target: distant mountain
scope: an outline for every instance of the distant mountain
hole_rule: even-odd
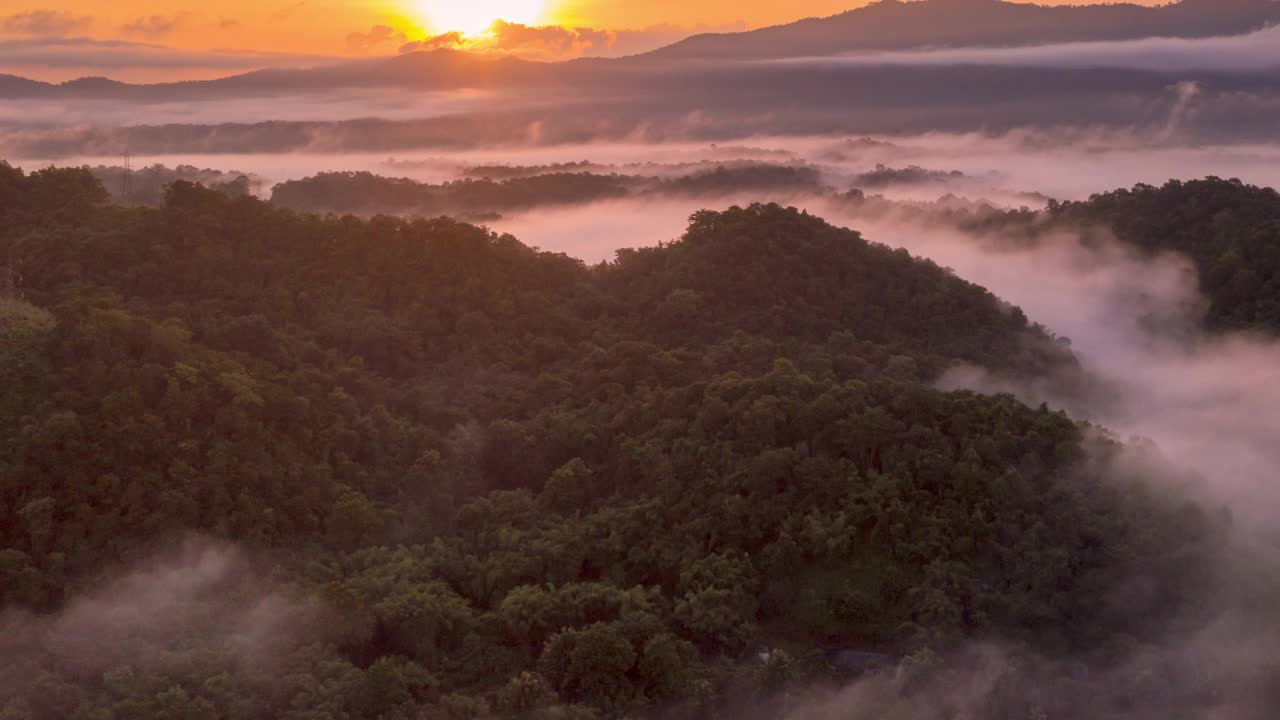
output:
[[[31,80],[17,76],[5,74],[0,74],[0,98],[18,98],[36,95],[53,87],[52,85]]]
[[[117,156],[129,148],[135,155],[302,152],[397,152],[412,149],[458,150],[516,143],[565,144],[628,140],[725,142],[762,134],[864,134],[941,131],[1000,132],[1016,128],[1091,126],[1139,130],[1163,137],[1175,126],[1179,138],[1207,142],[1272,142],[1280,139],[1273,108],[1280,104],[1280,77],[1275,73],[1159,72],[1106,68],[1058,68],[975,66],[892,67],[798,63],[686,62],[674,73],[668,60],[603,65],[515,63],[472,78],[476,88],[512,91],[477,93],[481,100],[454,113],[449,105],[419,117],[395,118],[356,115],[366,106],[334,93],[335,119],[290,118],[291,104],[275,100],[293,93],[324,97],[329,88],[378,88],[405,96],[463,86],[457,77],[397,78],[370,65],[364,86],[354,83],[360,75],[340,67],[298,73],[292,87],[283,76],[255,75],[210,82],[163,86],[126,86],[115,94],[87,93],[61,97],[122,98],[128,102],[217,102],[224,98],[261,97],[264,119],[250,123],[224,120],[215,113],[178,122],[162,120],[128,127],[78,126],[0,133],[0,156],[12,159]],[[1184,97],[1174,89],[1181,82],[1200,89],[1194,100],[1196,112],[1171,118]],[[518,83],[522,75],[541,78]]]
[[[653,57],[691,59],[766,59],[821,56],[859,51],[972,46],[1021,46],[1064,42],[1136,39],[1150,37],[1206,37],[1246,33],[1280,21],[1280,4],[1274,0],[1188,0],[1155,8],[1126,3],[1079,6],[1047,6],[991,0],[884,0],[831,17],[806,19],[791,24],[738,33],[698,35],[648,54]]]
[[[839,15],[741,33],[700,35],[650,53],[618,59],[587,58],[564,62],[536,62],[443,49],[313,67],[260,70],[213,80],[133,85],[95,76],[54,85],[0,74],[0,98],[40,97],[126,100],[144,102],[261,95],[337,89],[394,87],[421,90],[518,87],[568,88],[603,87],[612,91],[661,78],[663,92],[684,81],[676,77],[715,70],[687,66],[688,60],[742,60],[826,56],[862,50],[874,51],[945,47],[1020,46],[1077,41],[1123,40],[1150,37],[1204,37],[1241,34],[1280,22],[1280,0],[1188,0],[1160,7],[1119,4],[1053,7],[993,0],[884,0]]]
[[[83,78],[58,84],[39,82],[11,75],[0,75],[0,98],[56,97],[60,98],[165,101],[181,99],[313,91],[340,88],[412,87],[420,89],[449,89],[537,82],[550,76],[555,70],[575,63],[552,64],[529,62],[511,58],[496,58],[459,51],[441,50],[410,53],[394,57],[352,61],[333,65],[302,68],[265,69],[212,80],[141,84],[130,84],[99,77]]]

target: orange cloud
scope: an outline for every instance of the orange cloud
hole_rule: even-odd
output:
[[[185,23],[188,16],[187,12],[173,15],[153,15],[141,18],[120,27],[124,34],[142,36],[148,38],[158,38],[172,33]]]
[[[403,54],[412,52],[445,49],[458,49],[465,45],[467,40],[461,32],[453,31],[418,41],[406,43],[399,48],[399,52]]]
[[[490,27],[491,48],[498,51],[543,59],[562,59],[582,56],[594,50],[598,51],[611,45],[615,37],[613,32],[588,28],[570,28],[559,26],[548,26],[534,27],[498,20]]]
[[[355,52],[370,52],[375,51],[386,45],[392,44],[403,45],[408,41],[405,34],[387,25],[375,25],[366,33],[355,32],[348,34],[346,40],[348,49]]]
[[[551,61],[606,54],[615,42],[617,34],[612,31],[581,27],[573,28],[554,25],[546,26],[530,26],[498,20],[482,35],[469,36],[453,32],[402,45],[400,53],[447,48],[464,50],[477,53],[506,55],[529,60]]]
[[[614,57],[642,53],[668,45],[697,32],[729,32],[745,29],[740,23],[717,26],[697,26],[688,28],[672,25],[658,25],[642,29],[610,30],[587,27],[573,27],[558,25],[532,26],[498,20],[483,35],[468,35],[452,32],[402,44],[400,53],[442,49],[456,49],[475,53],[501,55],[539,61],[558,61],[584,57]]]
[[[79,16],[67,11],[43,10],[34,10],[5,17],[0,25],[5,32],[13,34],[46,37],[55,37],[64,36],[86,28],[92,23],[92,16]]]
[[[307,0],[301,0],[278,9],[271,14],[271,20],[274,22],[283,22],[289,20],[298,12],[304,9],[307,4]]]

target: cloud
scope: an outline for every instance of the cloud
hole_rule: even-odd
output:
[[[44,10],[34,10],[5,17],[0,23],[0,27],[7,33],[44,37],[64,36],[87,28],[94,20],[89,16],[79,16],[66,11]]]
[[[507,56],[536,61],[559,61],[585,57],[619,57],[647,52],[683,39],[695,33],[741,29],[740,25],[683,27],[674,25],[659,25],[637,30],[611,30],[587,27],[572,27],[556,25],[534,26],[497,20],[485,34],[471,36],[449,33],[403,44],[400,53],[446,48],[465,50],[469,52]]]
[[[587,28],[569,28],[561,26],[549,26],[535,27],[498,20],[490,28],[493,50],[529,57],[543,57],[547,59],[557,59],[583,56],[592,50],[606,48],[613,43],[615,35],[610,31]]]
[[[405,34],[387,25],[375,25],[367,33],[351,32],[346,39],[348,50],[365,53],[376,51],[389,44],[396,44],[402,46],[408,41]]]
[[[325,637],[315,633],[325,612],[312,602],[290,596],[264,581],[249,557],[236,546],[199,537],[188,539],[73,600],[55,614],[36,616],[17,609],[0,608],[0,655],[8,662],[42,664],[70,674],[93,677],[124,668],[144,672],[167,672],[195,658],[192,647],[213,647],[236,664],[269,668],[301,643]],[[39,692],[40,676],[0,672],[0,698]]]
[[[240,21],[233,18],[224,18],[219,18],[218,27],[222,30],[234,30],[242,28],[243,25]]]
[[[4,71],[47,76],[53,74],[64,78],[109,73],[116,79],[150,81],[175,79],[189,79],[194,75],[217,76],[265,68],[322,64],[340,62],[337,57],[296,55],[231,49],[197,50],[182,50],[155,43],[118,40],[98,40],[87,38],[26,38],[0,40],[0,57],[4,58]]]
[[[587,28],[571,28],[560,26],[530,26],[498,20],[482,35],[469,36],[454,32],[402,44],[399,49],[401,53],[448,48],[483,54],[503,55],[538,61],[556,61],[601,54],[611,46],[616,36],[610,31]]]
[[[464,35],[456,30],[421,40],[406,43],[400,46],[399,51],[402,54],[413,52],[443,49],[456,49],[464,45],[467,41]]]
[[[282,22],[290,19],[298,12],[305,8],[307,4],[307,0],[299,0],[301,1],[280,8],[272,13],[271,18],[272,22]]]
[[[158,38],[170,34],[181,27],[189,17],[187,13],[180,13],[173,15],[153,15],[139,18],[132,22],[121,26],[121,31],[126,34],[142,36],[148,38]]]
[[[970,239],[927,229],[866,225],[869,236],[925,254],[1023,308],[1030,317],[1069,339],[1088,372],[1107,382],[1108,397],[1094,407],[1074,408],[1076,413],[1126,436],[1149,438],[1179,467],[1195,471],[1210,481],[1213,501],[1230,503],[1239,518],[1260,523],[1273,521],[1280,506],[1273,484],[1280,454],[1274,440],[1280,432],[1280,415],[1272,411],[1280,401],[1280,390],[1269,380],[1280,361],[1280,342],[1240,333],[1205,335],[1197,330],[1204,305],[1190,261],[1174,256],[1147,258],[1124,246],[1088,246],[1069,233],[1030,248],[1006,251],[982,249]],[[987,389],[1000,382],[982,373],[965,373],[948,378],[948,385]],[[1080,398],[1034,398],[1035,393],[1017,392],[1027,400],[1044,399],[1063,407]]]

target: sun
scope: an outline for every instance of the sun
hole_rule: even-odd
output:
[[[419,0],[420,9],[434,30],[440,33],[458,31],[468,35],[480,35],[485,33],[495,21],[502,20],[512,23],[531,25],[544,21],[548,4],[547,0]]]

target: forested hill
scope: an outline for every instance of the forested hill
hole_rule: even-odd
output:
[[[980,214],[972,223],[971,230],[1002,233],[1014,242],[1037,242],[1049,232],[1063,228],[1083,232],[1085,242],[1107,242],[1113,237],[1146,253],[1177,252],[1195,261],[1201,288],[1210,303],[1206,319],[1211,327],[1222,330],[1256,330],[1280,334],[1280,194],[1275,190],[1246,184],[1238,180],[1211,177],[1189,181],[1172,180],[1160,187],[1144,184],[1094,196],[1082,202],[1051,203],[1047,211]]]
[[[272,188],[272,203],[299,211],[374,214],[448,215],[461,218],[528,210],[536,207],[587,203],[623,197],[673,196],[715,198],[745,191],[797,192],[802,191],[819,192],[823,189],[817,169],[806,166],[740,162],[701,168],[668,179],[629,174],[555,171],[495,179],[487,177],[469,178],[434,185],[403,178],[382,177],[366,172],[324,173],[302,179],[283,182]]]
[[[1172,181],[1160,187],[1140,184],[1131,189],[1097,195],[1084,202],[1063,204],[1051,210],[1055,222],[1105,226],[1113,230],[1118,238],[1150,252],[1175,251],[1190,257],[1198,267],[1201,287],[1210,301],[1208,321],[1218,328],[1266,330],[1275,333],[1280,332],[1280,192],[1235,181],[1212,177],[1188,182]]]
[[[690,59],[750,59],[817,56],[864,51],[949,47],[1000,47],[1031,46],[1055,43],[1112,41],[1156,37],[1192,38],[1236,35],[1264,28],[1280,19],[1280,9],[1271,0],[1180,0],[1154,6],[1123,2],[1090,4],[1009,2],[1000,0],[878,0],[831,17],[802,19],[793,23],[737,33],[700,34],[648,54],[652,57]]]
[[[683,239],[594,268],[452,220],[318,218],[176,182],[159,209],[114,207],[87,170],[21,172],[0,164],[0,254],[6,264],[0,323],[0,601],[38,614],[0,628],[0,715],[7,717],[379,718],[604,717],[651,711],[705,718],[747,693],[765,703],[780,688],[829,678],[823,648],[860,647],[893,657],[992,632],[1109,663],[1134,639],[1156,631],[1204,579],[1217,523],[1198,510],[1154,500],[1139,478],[1106,475],[1109,441],[1085,454],[1086,430],[1059,413],[1024,407],[1011,398],[935,391],[929,381],[954,361],[1035,375],[1074,361],[1017,310],[940,268],[788,208],[764,205],[695,214]],[[110,616],[110,652],[77,654],[40,636],[43,619],[72,608],[84,619],[86,594],[111,573],[192,531],[234,543],[272,568],[251,585],[202,594],[169,617]],[[258,624],[253,648],[271,647],[270,671],[246,660],[243,637],[209,620],[262,611],[261,587],[327,609],[329,621],[278,637]],[[1140,567],[1148,592],[1121,605],[1105,602],[1106,590]],[[999,716],[1029,716],[1033,708],[1012,692]],[[1077,708],[1079,692],[1039,701]],[[93,640],[91,625],[76,625],[77,643]],[[761,664],[757,647],[786,648]]]

